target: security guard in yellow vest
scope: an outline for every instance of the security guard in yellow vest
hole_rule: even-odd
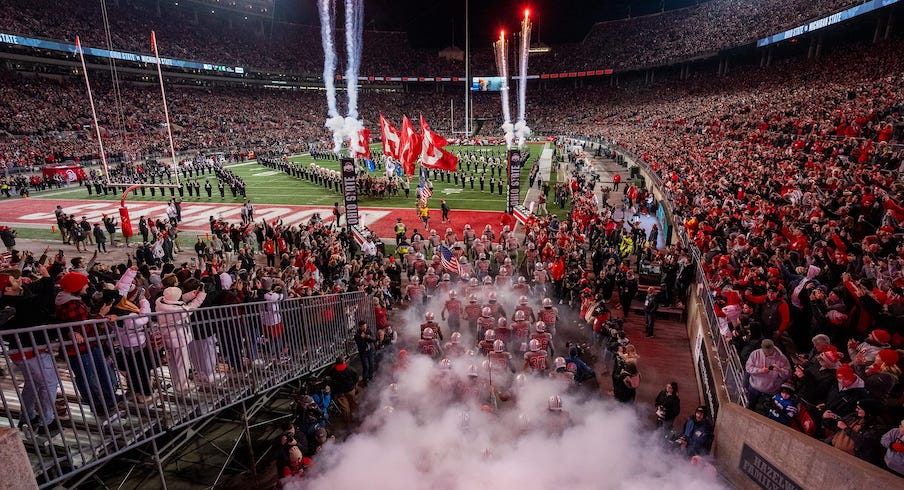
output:
[[[401,218],[398,218],[396,223],[394,229],[396,236],[396,245],[398,246],[406,237],[406,227]]]

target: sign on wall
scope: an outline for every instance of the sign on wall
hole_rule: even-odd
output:
[[[739,469],[758,485],[762,489],[802,490],[802,487],[795,482],[746,444],[744,444],[742,450],[739,463]]]

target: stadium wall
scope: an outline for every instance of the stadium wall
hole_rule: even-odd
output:
[[[884,470],[790,428],[770,421],[761,415],[735,404],[726,404],[720,411],[716,424],[716,443],[715,454],[718,468],[723,476],[739,489],[782,488],[851,488],[901,488],[902,479]]]

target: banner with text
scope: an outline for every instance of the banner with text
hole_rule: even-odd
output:
[[[351,226],[359,225],[358,210],[357,192],[356,183],[356,170],[355,161],[350,158],[341,158],[343,193],[345,204],[346,225]]]
[[[507,209],[507,213],[512,214],[515,206],[521,205],[520,187],[521,183],[520,175],[522,167],[521,151],[517,149],[512,149],[508,151],[507,159],[508,163],[507,167],[509,188]]]

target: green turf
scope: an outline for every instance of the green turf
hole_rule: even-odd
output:
[[[228,167],[234,173],[244,179],[247,185],[247,195],[255,203],[328,206],[341,199],[340,193],[259,165],[255,162],[246,162]],[[497,190],[491,195],[489,191],[489,166],[484,193],[479,189],[479,175],[472,165],[470,174],[475,175],[474,191],[468,183],[464,190],[459,184],[434,181],[434,195],[428,204],[435,209],[439,207],[439,198],[445,198],[451,209],[501,211],[505,209],[505,191],[501,197]],[[241,196],[233,197],[227,187],[224,198],[219,197],[216,178],[209,174],[187,180],[200,180],[202,197],[189,196],[187,192],[181,197],[184,202],[238,203],[244,201]],[[72,186],[65,188],[33,193],[31,197],[41,199],[85,199],[120,200],[120,193],[105,196],[89,195],[85,187]],[[402,192],[397,197],[376,198],[359,195],[359,202],[362,206],[375,207],[414,207],[416,182],[413,186],[407,199]],[[147,201],[168,201],[172,197],[168,189],[163,196],[158,189],[152,198],[149,188],[143,196],[140,192],[130,193],[128,199]],[[504,146],[478,147],[449,146],[450,151],[484,151],[498,155],[504,154]],[[529,169],[539,156],[540,148],[534,147],[531,159],[522,173],[522,197],[526,191]],[[308,155],[295,155],[290,160],[307,165],[315,161]],[[214,186],[212,198],[208,198],[203,188],[204,180],[209,178]],[[319,160],[318,165],[338,170],[338,162]]]

